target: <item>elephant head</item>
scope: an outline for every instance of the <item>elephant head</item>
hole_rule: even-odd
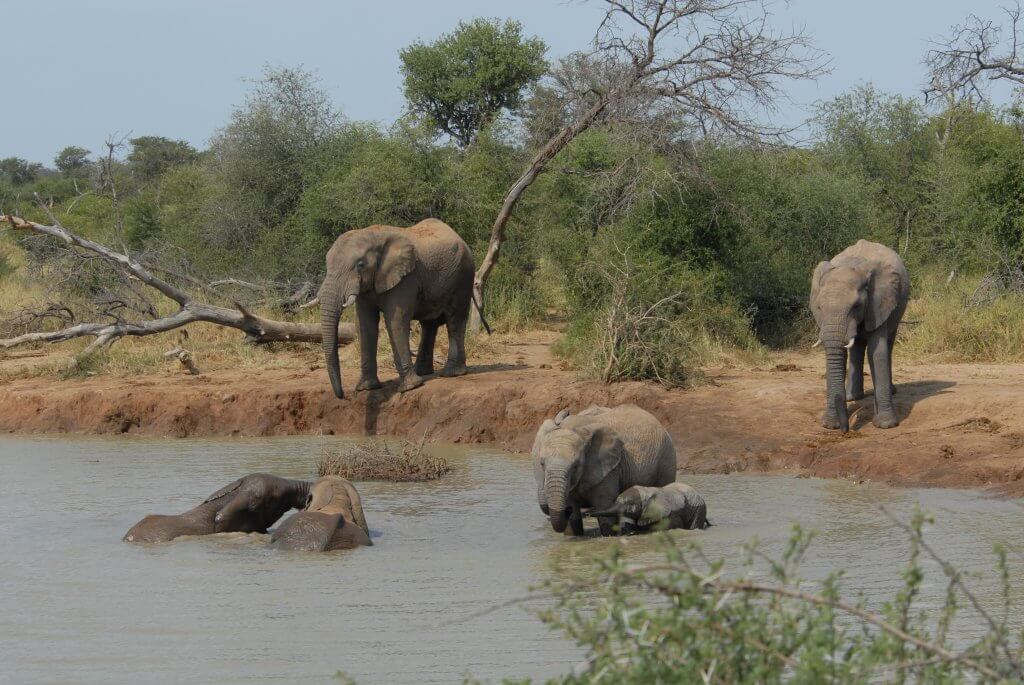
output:
[[[325,476],[313,484],[310,488],[306,504],[305,511],[342,515],[368,533],[368,527],[363,510],[360,496],[350,481],[338,476]]]
[[[845,433],[850,426],[846,408],[845,375],[848,350],[852,347],[859,332],[868,333],[883,325],[893,313],[899,303],[900,278],[896,270],[870,260],[859,258],[849,258],[819,263],[813,273],[810,300],[811,309],[819,330],[819,342],[824,348],[826,355],[827,395],[830,411],[834,406],[841,430]]]
[[[328,252],[326,259],[327,272],[319,293],[322,315],[323,344],[328,372],[335,395],[342,399],[344,395],[341,379],[337,345],[337,331],[341,310],[353,304],[358,296],[384,293],[398,285],[401,280],[413,271],[416,265],[415,247],[408,238],[394,231],[379,230],[371,227],[346,232],[338,238]]]
[[[654,491],[649,488],[641,488],[637,486],[632,486],[619,495],[612,506],[602,510],[591,511],[590,515],[598,517],[603,516],[626,518],[638,522],[643,519],[647,508],[654,495]]]
[[[543,497],[542,509],[546,506],[552,527],[557,532],[563,532],[571,515],[578,512],[586,493],[595,488],[603,481],[619,471],[625,454],[623,443],[614,430],[605,427],[584,425],[570,427],[556,426],[543,437],[537,451],[539,497]]]

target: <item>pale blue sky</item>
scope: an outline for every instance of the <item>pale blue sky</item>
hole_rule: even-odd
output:
[[[327,89],[348,118],[391,122],[402,110],[397,51],[418,38],[429,40],[453,28],[459,20],[479,16],[513,17],[550,45],[549,57],[556,58],[588,44],[600,15],[599,3],[556,0],[395,0],[375,2],[332,0],[0,0],[5,52],[0,111],[0,157],[14,155],[49,163],[60,148],[74,143],[98,152],[109,133],[182,137],[201,148],[246,94],[246,79],[258,76],[262,65],[303,66],[317,71]],[[930,42],[971,12],[996,19],[1005,0],[794,0],[775,3],[775,24],[781,28],[803,27],[831,58],[832,73],[815,84],[795,84],[788,89],[796,104],[784,104],[776,121],[790,126],[805,120],[812,102],[836,95],[859,82],[872,82],[884,90],[911,95],[919,93],[923,80],[922,57]]]

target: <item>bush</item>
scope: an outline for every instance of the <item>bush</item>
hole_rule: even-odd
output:
[[[563,568],[544,586],[555,598],[555,606],[541,615],[543,620],[581,645],[589,653],[575,673],[553,681],[564,683],[820,683],[914,682],[925,683],[982,682],[1020,682],[1024,676],[1021,637],[1011,634],[1006,617],[1013,616],[1005,549],[994,550],[1004,606],[996,613],[985,612],[957,571],[949,566],[927,544],[921,532],[927,517],[917,512],[909,525],[900,523],[909,534],[909,563],[902,573],[903,587],[877,612],[841,597],[841,572],[834,572],[815,588],[802,582],[797,571],[814,536],[797,527],[782,558],[770,559],[749,545],[738,569],[728,569],[724,560],[708,561],[699,548],[661,533],[660,560],[647,564],[631,564],[620,544],[589,569]],[[961,607],[970,607],[989,627],[987,633],[963,650],[950,644],[950,625]],[[919,593],[926,580],[922,556],[930,556],[928,569],[939,568],[948,591],[944,606],[927,614]]]
[[[426,481],[438,479],[450,471],[451,467],[443,457],[433,456],[424,451],[426,436],[418,443],[402,441],[399,451],[395,451],[385,442],[368,440],[333,449],[325,447],[317,461],[317,472],[320,477],[335,475],[354,481],[375,480],[398,482]]]

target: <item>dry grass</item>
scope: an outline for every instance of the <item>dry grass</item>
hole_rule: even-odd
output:
[[[335,475],[355,481],[375,480],[397,482],[420,482],[438,479],[450,471],[451,467],[444,458],[432,455],[424,451],[425,436],[417,443],[404,440],[397,451],[383,441],[367,440],[337,448],[322,447],[321,454],[317,461],[317,470],[320,477]]]

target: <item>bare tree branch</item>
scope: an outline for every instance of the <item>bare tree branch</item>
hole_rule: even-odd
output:
[[[246,333],[246,340],[253,343],[286,342],[321,342],[322,338],[319,324],[304,324],[267,319],[257,316],[238,303],[235,310],[196,301],[189,293],[156,276],[130,257],[75,234],[65,228],[50,214],[51,225],[37,223],[14,216],[0,215],[0,222],[6,222],[15,230],[23,230],[55,238],[115,265],[123,273],[158,291],[181,307],[169,316],[136,322],[127,322],[119,319],[112,323],[82,323],[56,331],[28,333],[0,341],[0,349],[35,342],[60,342],[80,337],[95,337],[94,341],[82,352],[84,357],[124,336],[145,336],[172,330],[194,322],[206,322],[237,329]],[[352,342],[356,338],[355,325],[342,323],[339,327],[339,340],[343,345]]]

